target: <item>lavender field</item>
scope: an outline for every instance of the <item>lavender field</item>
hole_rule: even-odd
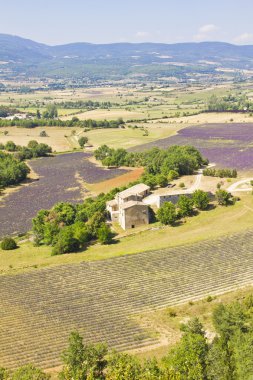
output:
[[[172,145],[192,145],[199,149],[204,156],[208,158],[210,162],[215,162],[218,167],[226,167],[235,168],[239,170],[249,170],[253,169],[253,124],[204,124],[206,125],[188,127],[179,131],[177,135],[130,149],[133,151],[147,150],[153,147],[166,148]]]
[[[126,170],[116,169],[107,170],[96,166],[87,159],[90,155],[80,152],[76,153],[59,155],[54,157],[48,157],[31,161],[29,163],[33,170],[39,175],[40,179],[31,183],[30,185],[21,187],[3,199],[0,203],[0,237],[11,234],[23,233],[31,228],[31,220],[40,209],[49,209],[56,203],[61,201],[76,202],[81,202],[83,198],[83,189],[77,177],[88,183],[96,183],[123,174]]]

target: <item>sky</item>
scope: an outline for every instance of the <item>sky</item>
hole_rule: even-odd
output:
[[[180,42],[221,41],[239,44],[253,44],[253,0],[7,0],[0,0],[0,33],[16,35],[51,45],[75,42],[108,43],[115,42],[154,42],[171,43]]]

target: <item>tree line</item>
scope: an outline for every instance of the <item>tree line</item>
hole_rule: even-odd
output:
[[[202,166],[208,164],[208,160],[204,158],[196,148],[192,146],[172,146],[166,149],[154,148],[145,152],[129,152],[122,148],[116,149],[110,148],[106,145],[101,145],[94,153],[96,159],[101,161],[104,166],[113,167],[125,166],[132,167],[145,167],[144,173],[140,181],[146,184],[152,188],[157,185],[164,186],[170,181],[182,175],[189,175],[193,173]]]
[[[237,178],[237,170],[235,169],[219,169],[211,168],[207,168],[203,170],[203,175],[206,176],[216,177],[223,178]]]
[[[70,334],[68,346],[62,354],[63,367],[58,376],[58,380],[251,380],[253,375],[253,329],[253,295],[245,297],[242,301],[235,301],[229,304],[220,303],[214,310],[212,314],[212,323],[214,330],[214,338],[207,340],[207,332],[198,318],[193,318],[186,324],[181,324],[182,337],[178,343],[159,361],[154,357],[150,359],[142,360],[131,354],[117,352],[108,348],[106,344],[101,343],[95,344],[85,343],[78,332],[74,331]],[[45,373],[40,369],[28,364],[12,372],[0,367],[0,380],[50,380],[50,375]]]
[[[84,120],[80,120],[76,117],[74,117],[70,120],[63,120],[56,118],[46,118],[45,115],[41,117],[37,117],[33,119],[21,119],[15,118],[12,120],[0,119],[0,127],[11,127],[13,126],[25,128],[48,127],[75,127],[91,129],[96,128],[118,128],[125,124],[124,119],[120,118],[116,120],[102,120],[98,121],[90,119]]]

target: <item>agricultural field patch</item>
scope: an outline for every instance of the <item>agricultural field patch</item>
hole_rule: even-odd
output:
[[[132,119],[143,119],[145,116],[145,114],[139,111],[130,111],[122,109],[110,109],[106,110],[102,109],[98,109],[96,110],[88,111],[81,113],[80,113],[76,116],[81,120],[93,119],[96,120],[102,120],[106,119],[109,120],[113,120],[117,119],[121,117],[125,120]],[[72,117],[72,116],[66,116],[61,119],[66,120],[73,118]]]
[[[53,151],[60,152],[68,151],[74,149],[72,148],[78,147],[77,140],[74,142],[70,139],[73,128],[67,127],[37,127],[32,129],[13,127],[4,127],[0,129],[0,143],[4,144],[8,141],[12,141],[18,145],[26,146],[30,140],[35,140],[41,143],[47,144],[52,147]],[[46,137],[40,137],[40,132],[45,130],[48,136]],[[75,128],[75,129],[78,134],[81,130]],[[8,131],[8,135],[4,135],[4,131]]]
[[[30,161],[29,164],[34,172],[39,176],[39,180],[26,185],[21,186],[11,193],[0,199],[0,236],[11,234],[23,233],[31,228],[31,220],[40,209],[48,209],[58,202],[81,202],[87,191],[83,186],[83,182],[94,183],[106,180],[122,174],[126,173],[126,170],[120,169],[104,169],[97,166],[87,159],[91,156],[87,153],[77,152],[75,153],[58,155],[53,157],[47,157],[40,159]]]
[[[0,276],[0,308],[2,312],[0,323],[0,338],[3,348],[0,353],[0,365],[12,368],[30,362],[45,368],[52,368],[60,364],[60,353],[67,344],[67,338],[70,332],[76,329],[83,335],[85,343],[102,341],[119,350],[129,350],[147,346],[151,347],[159,342],[160,336],[151,329],[145,329],[139,325],[135,316],[140,313],[177,305],[215,295],[222,294],[252,284],[253,269],[252,240],[252,230],[246,232],[175,248],[151,251],[135,255],[94,262],[63,266],[10,276]]]
[[[239,170],[245,171],[253,169],[253,124],[245,124],[237,123],[235,124],[207,124],[180,129],[177,134],[171,137],[149,143],[145,145],[133,148],[130,150],[139,151],[137,150],[149,149],[156,146],[161,148],[165,148],[174,145],[192,145],[199,149],[204,156],[208,158],[210,162],[214,162],[218,166],[235,168]]]
[[[151,123],[141,124],[137,123],[138,127],[136,129],[127,127],[123,129],[118,128],[116,129],[98,129],[89,131],[84,135],[89,138],[89,142],[96,148],[104,144],[114,148],[119,148],[121,147],[126,149],[135,146],[143,144],[166,137],[176,134],[176,133],[182,126],[173,124],[161,123]],[[149,132],[147,133],[142,129],[139,128],[142,127]],[[136,124],[132,124],[133,127]]]

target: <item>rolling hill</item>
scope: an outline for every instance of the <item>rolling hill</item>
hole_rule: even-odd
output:
[[[4,34],[0,34],[0,69],[1,75],[20,74],[47,77],[87,77],[104,79],[119,78],[132,75],[161,76],[175,75],[183,76],[190,72],[210,73],[219,68],[246,69],[253,69],[253,46],[248,45],[244,46],[233,45],[228,43],[216,42],[168,44],[152,43],[121,43],[105,44],[75,43],[64,45],[50,46],[19,37]]]

